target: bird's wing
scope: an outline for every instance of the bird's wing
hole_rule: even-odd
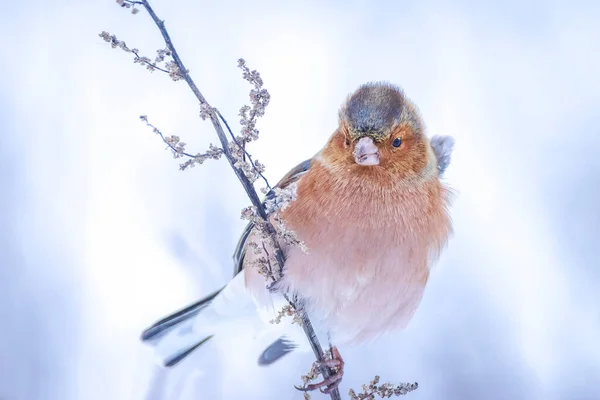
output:
[[[145,330],[142,334],[141,340],[155,346],[155,351],[164,366],[172,366],[179,362],[211,338],[215,332],[208,330],[219,327],[219,318],[237,315],[244,312],[243,308],[238,301],[245,301],[254,308],[254,304],[246,294],[243,276],[238,276],[242,270],[246,249],[246,244],[254,226],[250,222],[243,231],[233,256],[235,265],[234,278],[229,284],[193,304],[162,319]],[[262,365],[270,364],[296,347],[291,342],[280,339],[271,345],[263,354],[259,362]],[[283,188],[298,180],[310,167],[311,159],[297,165],[280,180],[276,187]],[[212,311],[201,320],[202,316],[201,311],[210,307]],[[272,191],[266,195],[265,201],[275,195]]]
[[[451,160],[451,156],[453,149],[454,143],[454,139],[450,136],[433,136],[430,141],[430,143],[436,157],[438,166],[438,173],[441,177],[449,165]]]
[[[245,228],[241,235],[233,255],[234,263],[234,276],[242,271],[247,241],[254,227],[254,223],[250,222]],[[309,170],[312,160],[312,158],[300,163],[293,168],[279,181],[275,187],[282,189],[297,181],[304,174]],[[266,196],[263,202],[273,197],[275,193],[271,190]]]
[[[297,181],[301,176],[309,170],[312,162],[312,158],[300,163],[293,168],[277,183],[276,187],[283,189],[292,183]],[[268,193],[267,197],[270,195]]]

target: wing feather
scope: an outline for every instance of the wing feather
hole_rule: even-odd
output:
[[[246,247],[247,241],[254,227],[254,223],[250,222],[245,228],[241,235],[233,254],[234,266],[234,276],[241,272],[243,268],[244,259],[246,251]],[[282,189],[295,182],[310,169],[312,158],[300,163],[293,168],[279,181],[275,187]],[[274,196],[272,189],[266,195],[263,203]]]

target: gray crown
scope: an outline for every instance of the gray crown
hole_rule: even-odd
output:
[[[353,140],[363,136],[369,136],[378,141],[386,140],[400,123],[407,122],[412,126],[416,134],[422,134],[421,122],[415,107],[404,95],[400,87],[384,82],[371,82],[362,85],[352,94],[348,98],[345,104],[340,110],[339,116],[341,121],[345,122],[349,129],[349,134]]]

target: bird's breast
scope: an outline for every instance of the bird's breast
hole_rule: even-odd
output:
[[[285,284],[308,300],[314,314],[331,331],[337,342],[353,342],[371,339],[388,330],[405,326],[418,306],[428,277],[432,256],[445,242],[450,229],[443,199],[435,199],[441,194],[438,180],[432,181],[432,187],[407,188],[370,186],[359,180],[340,180],[340,176],[331,176],[325,171],[317,171],[312,176],[308,174],[299,182],[298,197],[282,215],[288,227],[295,231],[308,248],[306,253],[294,246],[287,249]]]

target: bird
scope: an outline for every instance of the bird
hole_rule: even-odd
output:
[[[174,366],[213,337],[232,330],[252,313],[264,321],[270,321],[286,303],[285,295],[293,295],[302,300],[303,307],[313,323],[318,337],[325,338],[332,344],[332,358],[327,365],[338,368],[337,373],[319,383],[307,386],[307,391],[319,388],[330,391],[338,385],[343,374],[343,362],[338,346],[358,346],[370,342],[382,335],[406,328],[421,301],[431,270],[453,233],[450,211],[453,193],[442,177],[450,163],[455,140],[450,136],[427,136],[420,112],[399,86],[383,81],[363,83],[348,96],[338,111],[338,125],[317,154],[294,167],[277,183],[276,189],[294,188],[295,199],[278,212],[280,219],[306,248],[280,241],[285,262],[283,274],[274,285],[269,286],[255,264],[268,251],[256,224],[251,221],[243,231],[234,253],[234,277],[226,286],[153,324],[142,333],[141,340],[152,346],[161,364],[167,367]],[[288,322],[281,336],[259,355],[258,364],[266,367],[292,351],[309,350],[308,341],[299,325]],[[273,189],[267,195],[265,201],[274,197]]]

